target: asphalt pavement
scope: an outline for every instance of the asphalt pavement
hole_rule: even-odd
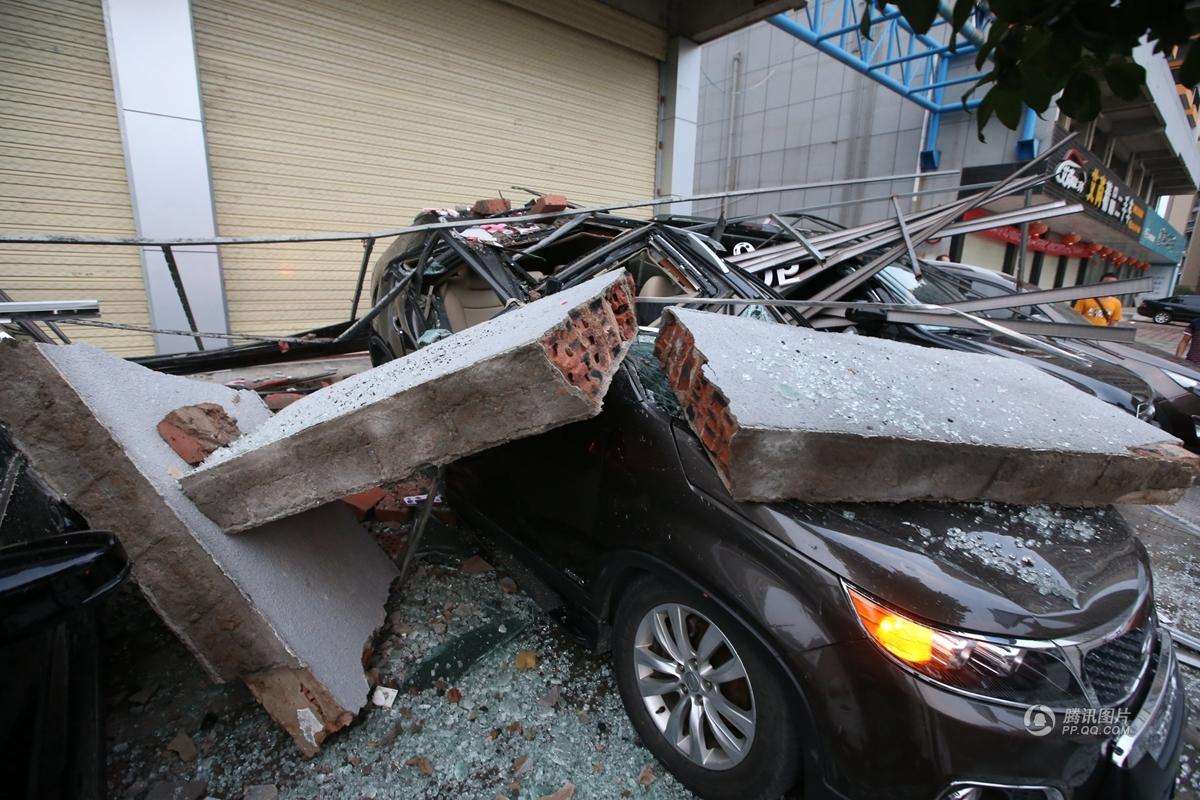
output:
[[[1161,622],[1192,636],[1200,637],[1200,606],[1196,602],[1200,590],[1200,488],[1190,490],[1181,502],[1173,506],[1125,506],[1120,510],[1134,528],[1150,555],[1155,587],[1156,602]],[[1187,690],[1190,717],[1187,723],[1181,773],[1176,796],[1183,799],[1200,798],[1200,671],[1185,665],[1181,667]],[[1200,653],[1190,653],[1199,658]]]

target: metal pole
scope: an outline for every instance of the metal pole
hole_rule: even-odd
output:
[[[165,246],[240,245],[346,241],[370,238],[384,239],[410,233],[471,227],[480,224],[480,218],[467,217],[366,232],[289,235],[161,239],[129,237],[93,237],[64,234],[0,232],[0,243],[39,244],[66,244],[159,247]],[[525,224],[629,209],[652,207],[677,203],[719,200],[725,197],[740,197],[874,183],[888,183],[917,177],[914,173],[899,174],[846,180],[824,180],[795,184],[703,193],[683,196],[672,195],[536,214],[527,213],[485,218],[487,224]],[[920,173],[925,177],[946,177],[960,175],[959,169]]]
[[[369,261],[375,242],[375,238],[365,238],[363,242],[364,251],[357,278],[350,316],[351,321],[355,319]]]
[[[185,315],[190,331],[194,333],[193,338],[199,351],[205,350],[205,346],[202,338],[197,333],[199,329],[197,325],[170,245],[163,245],[161,248],[165,258],[168,270]]]
[[[729,127],[727,141],[725,188],[729,192],[735,188],[736,180],[736,157],[734,152],[736,144],[736,133],[738,122],[736,115],[741,69],[742,54],[738,52],[732,58],[732,74],[730,84],[729,115]],[[720,215],[725,216],[728,205],[728,197],[722,197],[720,205]]]
[[[921,275],[921,268],[902,212],[896,197],[892,196],[891,201],[895,211],[897,220],[907,252],[910,262],[910,269],[919,279]]]
[[[405,554],[399,569],[397,585],[400,591],[404,592],[404,585],[407,579],[409,570],[421,543],[431,514],[435,499],[443,483],[445,467],[439,465],[433,480],[428,488],[428,493],[419,510],[417,519],[409,536]]]
[[[1017,289],[1021,292],[1021,286],[1024,281],[1024,269],[1026,253],[1029,237],[1029,221],[1021,223],[1020,232],[1020,238],[1016,269]],[[1024,194],[1024,207],[1028,208],[1031,202],[1032,196],[1032,189],[1027,189]]]
[[[333,341],[342,342],[352,338],[364,328],[396,298],[407,286],[417,271],[414,269],[402,277],[392,289],[382,298],[361,318],[355,321]]]
[[[812,258],[819,263],[823,260],[824,256],[812,243],[790,224],[774,213],[770,213],[769,217],[786,232],[807,251]]]

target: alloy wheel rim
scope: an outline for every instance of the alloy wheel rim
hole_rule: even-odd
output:
[[[667,603],[649,609],[638,625],[634,645],[634,670],[637,687],[651,719],[667,741],[693,763],[706,769],[723,770],[737,766],[751,750],[756,728],[756,707],[752,688],[744,664],[729,639],[712,621],[692,608],[681,604]]]

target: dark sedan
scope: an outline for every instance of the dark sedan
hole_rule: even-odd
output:
[[[1120,378],[1120,374],[1134,375],[1152,391],[1154,419],[1165,431],[1182,440],[1189,449],[1200,452],[1200,439],[1197,429],[1200,424],[1200,372],[1193,363],[1172,356],[1157,349],[1143,344],[1064,339],[1054,339],[1055,346],[1080,355],[1088,361],[1075,366],[1075,372],[1097,375],[1108,374],[1111,382],[1129,387],[1131,392],[1138,393],[1138,386]],[[966,265],[939,264],[932,270],[955,284],[967,298],[1016,293],[1016,279],[1002,273]],[[1055,303],[982,313],[995,319],[1010,317],[1077,323],[1081,320],[1068,303]]]
[[[1170,638],[1156,624],[1147,554],[1116,511],[973,504],[830,505],[738,503],[731,498],[683,416],[648,343],[638,342],[617,374],[598,417],[463,459],[446,473],[449,498],[468,520],[518,554],[562,598],[568,623],[596,647],[609,647],[625,707],[644,742],[679,779],[705,798],[768,799],[792,792],[802,797],[1049,800],[1068,798],[1167,798],[1178,770],[1185,708]]]
[[[0,427],[0,707],[6,712],[0,730],[0,772],[4,777],[4,796],[22,800],[102,800],[104,731],[101,673],[101,643],[96,612],[99,602],[125,579],[130,568],[121,545],[111,533],[80,530],[85,523],[44,485]]]
[[[1139,315],[1152,318],[1155,323],[1162,324],[1167,324],[1175,321],[1188,322],[1200,316],[1200,295],[1178,295],[1162,298],[1142,300],[1137,309]]]

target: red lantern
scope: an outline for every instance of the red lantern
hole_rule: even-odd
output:
[[[1101,244],[1093,242],[1086,245],[1087,249],[1088,255],[1091,256],[1098,254],[1103,248]]]
[[[1113,253],[1112,249],[1106,246],[1102,246],[1098,248],[1097,254],[1101,257],[1107,259],[1111,257]]]
[[[1049,229],[1047,224],[1039,221],[1029,224],[1029,231],[1032,237],[1037,238],[1043,236]]]
[[[1067,245],[1072,245],[1076,244],[1081,240],[1081,236],[1076,233],[1072,232],[1063,235],[1061,241]]]

